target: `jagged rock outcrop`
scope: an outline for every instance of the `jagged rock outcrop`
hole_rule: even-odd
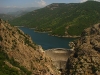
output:
[[[100,75],[100,24],[97,24],[89,28],[85,29],[81,36],[81,38],[80,38],[74,42],[75,44],[75,49],[74,49],[75,51],[70,57],[68,60],[67,65],[67,70],[66,75]]]
[[[11,26],[9,26],[11,25],[1,19],[0,20],[0,53],[4,53],[2,55],[5,55],[1,57],[1,55],[0,56],[0,60],[1,58],[3,59],[2,63],[5,63],[1,65],[0,64],[0,68],[3,69],[4,69],[4,65],[5,65],[9,68],[12,68],[18,70],[17,75],[59,75],[58,71],[56,69],[53,65],[51,59],[49,57],[45,56],[44,52],[43,52],[41,47],[32,42],[31,37],[27,35],[25,35],[22,31],[15,27]],[[2,72],[9,73],[5,71],[0,71],[0,73]],[[9,75],[14,75],[16,74],[12,74],[12,73]],[[3,58],[2,57],[5,57],[5,59]],[[26,72],[27,70],[27,74]],[[1,63],[1,60],[0,62]]]

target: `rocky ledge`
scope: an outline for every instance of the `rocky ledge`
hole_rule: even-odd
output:
[[[56,69],[52,63],[51,59],[45,55],[43,50],[42,47],[41,47],[37,45],[33,42],[32,41],[30,36],[26,35],[20,30],[17,28],[12,26],[8,23],[4,21],[1,18],[0,21],[0,75],[7,75],[5,74],[10,75],[59,75],[59,73]]]
[[[74,52],[69,58],[67,62],[66,75],[100,75],[100,24],[97,24],[89,28],[85,29],[80,38],[73,43],[75,43],[75,47]]]

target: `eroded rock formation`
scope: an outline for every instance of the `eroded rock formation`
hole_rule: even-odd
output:
[[[85,29],[81,36],[81,38],[80,38],[74,42],[75,44],[75,49],[74,49],[75,51],[70,57],[68,60],[67,64],[67,68],[66,75],[100,75],[100,24],[97,24],[92,27]]]
[[[30,75],[59,75],[58,71],[56,69],[52,63],[51,59],[44,54],[40,46],[37,45],[33,42],[32,41],[30,36],[26,35],[20,30],[17,28],[12,26],[6,22],[1,19],[0,20],[0,53],[2,53],[7,54],[5,55],[9,58],[3,60],[4,64],[6,64],[9,68],[13,68],[19,71],[18,75],[29,75],[29,73],[26,73],[24,72],[26,68],[30,73]],[[21,67],[24,67],[24,71],[23,71]],[[17,63],[17,66],[13,64]],[[2,66],[0,65],[3,70],[3,66],[2,68],[3,64]],[[13,59],[13,63],[12,61]]]

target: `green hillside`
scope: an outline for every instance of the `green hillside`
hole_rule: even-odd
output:
[[[45,7],[41,9],[36,10],[32,12],[26,14],[11,21],[10,23],[13,25],[20,25],[30,27],[36,28],[37,31],[50,31],[50,34],[55,35],[63,36],[64,35],[80,35],[80,34],[83,30],[83,29],[88,27],[96,23],[100,22],[100,2],[92,1],[86,1],[88,2],[80,3],[72,3],[68,4],[60,3],[54,3]]]
[[[14,61],[13,57],[12,59],[9,59],[8,55],[3,51],[2,50],[0,45],[0,75],[26,75],[24,74],[29,75],[31,75],[31,72],[26,69],[25,67],[21,66],[20,65],[18,62]],[[7,63],[8,63],[12,65],[13,66],[15,67],[11,67],[6,64]],[[20,70],[18,70],[19,67]],[[16,69],[16,67],[17,67],[17,68]]]
[[[15,16],[4,14],[0,14],[0,18],[4,19],[5,20],[12,20],[16,17]]]

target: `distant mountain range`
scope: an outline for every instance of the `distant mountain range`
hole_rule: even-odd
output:
[[[71,3],[67,4],[61,3],[54,3],[45,7],[31,12],[26,14],[11,21],[10,23],[14,25],[24,25],[24,26],[36,28],[36,31],[44,32],[44,31],[48,32],[47,31],[51,33],[48,33],[53,35],[60,36],[75,36],[75,35],[79,36],[84,29],[93,25],[99,22],[100,22],[100,2],[92,1],[86,1],[88,2],[80,3]]]
[[[13,12],[24,11],[25,11],[29,12],[40,8],[41,7],[30,7],[24,8],[12,7],[0,7],[0,11],[1,9],[0,13],[5,14],[9,14]]]
[[[21,8],[6,8],[0,7],[0,11],[1,9],[0,14],[0,18],[4,19],[5,20],[11,20],[15,18],[23,15],[29,12],[33,11],[37,9],[39,9],[39,7],[35,7]]]
[[[19,8],[15,9],[10,9],[9,8],[10,12],[6,13],[7,14],[12,15],[17,17],[23,15],[27,13],[35,10],[41,8],[39,7],[29,7],[27,8],[21,8],[17,9]],[[12,13],[11,10],[13,11]],[[14,12],[14,10],[15,10],[15,11]]]
[[[4,19],[5,20],[12,20],[16,17],[15,16],[4,14],[0,14],[0,18]]]

